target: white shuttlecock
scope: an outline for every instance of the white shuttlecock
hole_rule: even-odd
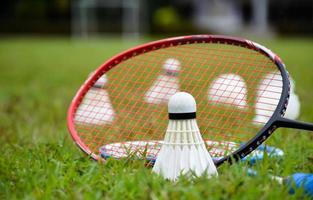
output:
[[[298,95],[297,95],[293,92],[294,93],[290,93],[289,102],[287,107],[286,112],[284,117],[291,119],[297,119],[299,117],[300,113],[300,103]]]
[[[145,100],[147,103],[156,104],[167,103],[170,97],[179,91],[179,81],[178,76],[181,65],[179,61],[173,58],[170,58],[165,61],[163,65],[164,73],[163,75],[159,75],[156,81],[154,82],[152,86],[145,95]]]
[[[108,76],[104,75],[103,76],[99,78],[90,90],[88,91],[78,109],[76,113],[75,120],[77,123],[81,124],[100,125],[104,125],[112,123],[114,121],[115,113],[114,109],[113,108],[108,94],[106,90],[105,91],[105,86],[107,82],[107,77]]]
[[[238,75],[234,74],[223,74],[213,81],[209,88],[208,94],[208,98],[210,102],[212,102],[224,105],[230,106],[234,106],[241,109],[247,109],[247,91],[246,84],[242,77]]]
[[[186,174],[193,171],[197,176],[201,176],[202,174],[207,173],[209,177],[218,175],[217,170],[201,136],[196,120],[196,103],[194,98],[189,93],[183,92],[179,92],[171,97],[168,104],[169,118],[169,122],[165,137],[153,168],[153,172],[160,174],[165,178],[174,181],[178,178],[180,174]]]
[[[180,62],[176,59],[172,58],[167,59],[164,63],[163,68],[164,68],[166,72],[170,72],[175,73],[176,71],[176,73],[180,70],[181,66]]]
[[[291,86],[290,91],[290,95],[288,105],[286,110],[285,117],[291,119],[297,119],[299,117],[300,113],[300,107],[301,107],[299,98],[298,96],[295,92],[295,82],[290,76],[290,84]]]
[[[281,75],[275,72],[272,72],[267,74],[260,83],[257,91],[256,104],[255,103],[256,114],[253,120],[254,124],[261,125],[268,122],[270,118],[274,112],[278,104],[282,91],[282,86],[283,84]]]
[[[282,80],[282,76],[277,73],[273,72],[266,75],[260,83],[259,87],[258,87],[256,103],[255,110],[256,108],[256,114],[253,120],[254,124],[261,125],[268,122],[268,121],[274,112],[279,102],[281,96],[283,83]],[[300,104],[298,96],[294,92],[294,82],[290,77],[291,84],[291,88],[289,101],[285,115],[286,118],[295,119],[299,116],[300,108]]]
[[[289,76],[290,86],[290,92],[293,93],[295,92],[295,82],[292,77]]]

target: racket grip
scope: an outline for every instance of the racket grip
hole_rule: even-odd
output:
[[[276,120],[275,125],[277,125],[279,127],[291,128],[295,129],[299,129],[313,131],[313,124],[311,123],[303,122],[289,119],[285,118],[280,118]]]
[[[306,194],[312,198],[313,198],[313,174],[301,173],[296,173],[286,178],[279,177],[277,176],[271,176],[270,174],[271,179],[276,181],[280,184],[284,184],[288,186],[289,188],[289,193],[294,195],[296,187],[297,188],[303,188],[305,193]],[[257,176],[258,174],[256,171],[250,168],[248,168],[247,171],[248,175],[251,176]]]
[[[287,179],[287,184],[288,184],[290,188],[289,193],[292,194],[296,191],[295,190],[294,186],[297,188],[303,188],[306,194],[313,198],[313,174],[300,173],[296,173],[292,175]]]

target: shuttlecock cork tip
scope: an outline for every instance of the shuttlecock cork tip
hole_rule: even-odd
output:
[[[169,117],[169,119],[192,119],[196,118],[196,102],[193,96],[190,94],[186,92],[179,92],[175,94],[169,99],[168,107]]]
[[[105,74],[101,76],[96,82],[96,84],[103,86],[105,86],[108,80],[107,79],[107,75]]]
[[[181,65],[179,61],[178,60],[173,58],[170,58],[168,59],[164,62],[163,67],[167,72],[178,72],[180,69],[180,65]]]
[[[107,84],[108,78],[107,80],[107,75],[105,74],[103,75],[97,80],[93,86],[93,87],[98,88],[102,88]],[[91,72],[88,77],[92,76],[94,73],[95,72]]]

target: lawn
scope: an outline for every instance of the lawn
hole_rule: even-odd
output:
[[[79,87],[89,73],[111,56],[134,45],[117,39],[96,39],[87,41],[73,40],[62,38],[18,37],[20,38],[0,38],[0,150],[2,154],[0,158],[0,199],[101,199],[105,198],[112,199],[199,199],[203,198],[220,199],[296,199],[303,195],[303,191],[298,189],[294,195],[288,195],[288,189],[271,180],[266,174],[286,176],[296,172],[313,172],[313,135],[305,131],[280,129],[266,142],[285,150],[284,160],[274,160],[266,159],[255,166],[260,176],[250,177],[243,169],[245,164],[224,165],[219,169],[220,177],[207,180],[204,176],[191,181],[183,177],[176,183],[168,182],[156,175],[151,173],[151,169],[145,167],[143,161],[125,160],[110,160],[105,164],[92,161],[86,156],[73,144],[66,127],[66,112],[72,98]],[[296,83],[296,92],[299,96],[301,101],[301,120],[313,122],[313,96],[311,89],[313,82],[313,39],[281,38],[279,39],[258,41],[279,54]]]

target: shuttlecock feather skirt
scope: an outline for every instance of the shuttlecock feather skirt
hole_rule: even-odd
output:
[[[166,132],[164,141],[158,154],[155,164],[153,168],[153,172],[160,174],[166,179],[175,180],[182,174],[186,174],[192,172],[197,176],[201,176],[203,173],[207,173],[210,177],[214,175],[217,175],[217,171],[213,161],[206,147],[202,138],[197,124],[196,119],[189,119],[185,120],[169,120],[169,124]]]

